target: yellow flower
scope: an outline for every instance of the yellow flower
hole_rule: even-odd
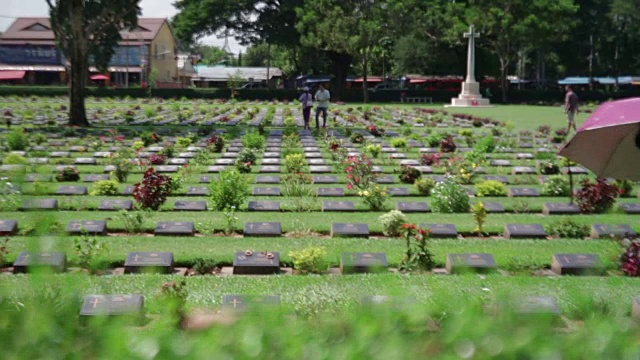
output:
[[[367,196],[371,196],[370,195],[369,191],[364,191],[364,196],[369,197]]]
[[[358,194],[359,196],[363,196],[363,192],[361,191],[359,191]]]

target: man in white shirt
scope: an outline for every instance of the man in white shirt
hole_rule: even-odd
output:
[[[319,127],[319,115],[321,111],[323,114],[323,128],[326,128],[327,113],[330,97],[330,91],[326,90],[323,84],[319,84],[319,89],[315,95],[315,99],[318,103],[316,110],[315,118],[316,122],[316,129],[320,128]]]

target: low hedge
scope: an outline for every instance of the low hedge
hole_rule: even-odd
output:
[[[451,98],[458,96],[458,92],[454,91],[395,90],[369,91],[369,102],[399,102],[403,93],[408,97],[431,97],[434,103],[449,103]],[[228,99],[232,96],[229,88],[188,88],[184,89],[152,89],[152,97],[168,98],[203,98],[212,99],[217,98]],[[536,90],[532,89],[522,90],[513,89],[508,91],[508,103],[526,103],[530,104],[563,102],[564,93],[559,90]],[[68,96],[68,88],[65,86],[0,86],[0,96]],[[237,93],[237,98],[243,100],[288,100],[297,99],[300,93],[297,89],[239,89]],[[582,102],[600,102],[608,100],[640,96],[640,87],[632,87],[618,92],[599,90],[578,92]],[[119,88],[89,87],[87,91],[87,96],[102,97],[122,97],[141,98],[149,96],[149,90],[140,88]],[[363,102],[363,89],[344,89],[340,100],[347,102]],[[491,96],[491,102],[496,103],[502,103],[500,91],[494,91]]]

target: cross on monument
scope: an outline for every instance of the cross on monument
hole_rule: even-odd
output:
[[[463,34],[464,38],[469,38],[468,45],[468,50],[467,73],[466,82],[468,83],[472,82],[476,82],[475,77],[475,38],[480,38],[480,33],[475,32],[475,28],[474,25],[469,25],[469,32]]]

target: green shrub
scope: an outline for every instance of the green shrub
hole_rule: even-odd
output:
[[[244,163],[248,163],[255,164],[257,157],[256,151],[252,148],[244,148],[239,152],[237,157],[236,162]]]
[[[634,185],[632,181],[628,180],[615,180],[615,185],[618,190],[620,195],[618,196],[623,197],[627,197],[632,196],[633,187]]]
[[[327,254],[326,250],[322,247],[310,247],[297,251],[292,251],[288,254],[292,259],[294,267],[300,274],[308,274],[310,273],[321,274],[326,272],[329,267],[325,258]]]
[[[568,196],[570,192],[569,180],[564,176],[550,176],[544,183],[542,187],[542,194],[546,196],[554,196],[559,197],[564,196]]]
[[[357,132],[356,133],[352,133],[349,138],[350,138],[350,141],[355,144],[361,144],[365,142],[365,138],[364,137],[361,133]]]
[[[469,196],[465,188],[454,181],[452,177],[447,177],[444,181],[436,184],[433,189],[431,195],[433,199],[431,205],[435,212],[448,213],[464,213],[469,212],[470,207],[469,202]]]
[[[428,142],[429,147],[439,147],[442,140],[446,138],[446,134],[437,132],[433,132],[435,133],[431,133],[426,139],[427,144]]]
[[[586,225],[577,223],[576,221],[570,218],[565,218],[560,220],[557,220],[547,226],[546,230],[548,234],[560,237],[561,238],[578,238],[580,239],[588,236],[590,232],[589,231],[589,227]]]
[[[492,153],[495,149],[496,146],[494,138],[491,136],[486,136],[477,141],[477,142],[474,147],[474,150],[484,153]]]
[[[265,137],[256,132],[249,132],[242,137],[242,143],[245,148],[252,149],[263,149],[265,144]]]
[[[214,269],[215,269],[216,265],[215,261],[212,259],[196,258],[193,265],[193,268],[196,272],[197,273],[202,275],[211,273]]]
[[[487,180],[475,185],[475,192],[478,197],[498,197],[507,195],[507,188],[505,184],[499,181],[491,180]]]
[[[137,233],[142,233],[144,225],[144,221],[148,213],[144,211],[133,211],[121,210],[117,218],[123,222],[125,231],[130,234]]]
[[[73,167],[65,167],[55,174],[56,181],[61,182],[73,182],[77,181],[81,178],[77,169]]]
[[[156,133],[154,132],[145,132],[141,134],[141,139],[145,147],[150,145],[159,143],[162,141],[162,137]]]
[[[28,164],[28,160],[23,156],[19,154],[17,154],[9,153],[2,161],[3,164],[12,165],[24,165]]]
[[[132,145],[132,148],[136,151],[141,150],[145,146],[143,141],[134,141]]]
[[[114,196],[119,194],[118,182],[114,180],[102,180],[95,183],[91,192],[90,195],[95,196]]]
[[[293,154],[290,154],[285,157],[285,161],[284,163],[287,170],[287,172],[291,173],[300,172],[302,171],[306,164],[303,154],[297,153]]]
[[[407,143],[406,139],[397,137],[399,138],[392,138],[390,141],[390,145],[395,148],[405,148],[407,147]]]
[[[191,138],[187,137],[178,137],[176,141],[177,146],[183,148],[188,147],[192,142]]]
[[[225,170],[220,173],[218,181],[212,182],[210,186],[210,195],[215,209],[221,211],[235,206],[235,209],[239,209],[249,195],[249,188],[247,183],[245,177],[235,170]]]
[[[427,196],[430,195],[432,190],[435,185],[436,184],[434,180],[430,178],[426,178],[422,179],[419,179],[415,180],[414,185],[420,194]]]
[[[402,224],[407,223],[407,219],[405,215],[401,211],[397,210],[392,210],[387,213],[379,216],[378,221],[382,225],[384,234],[387,236],[396,236],[400,235],[401,228]]]
[[[6,134],[5,137],[6,142],[10,150],[17,151],[21,151],[26,149],[29,143],[28,135],[21,129],[14,129]]]
[[[33,141],[38,145],[40,145],[46,142],[47,141],[47,137],[45,134],[39,133],[37,133],[32,136]]]

